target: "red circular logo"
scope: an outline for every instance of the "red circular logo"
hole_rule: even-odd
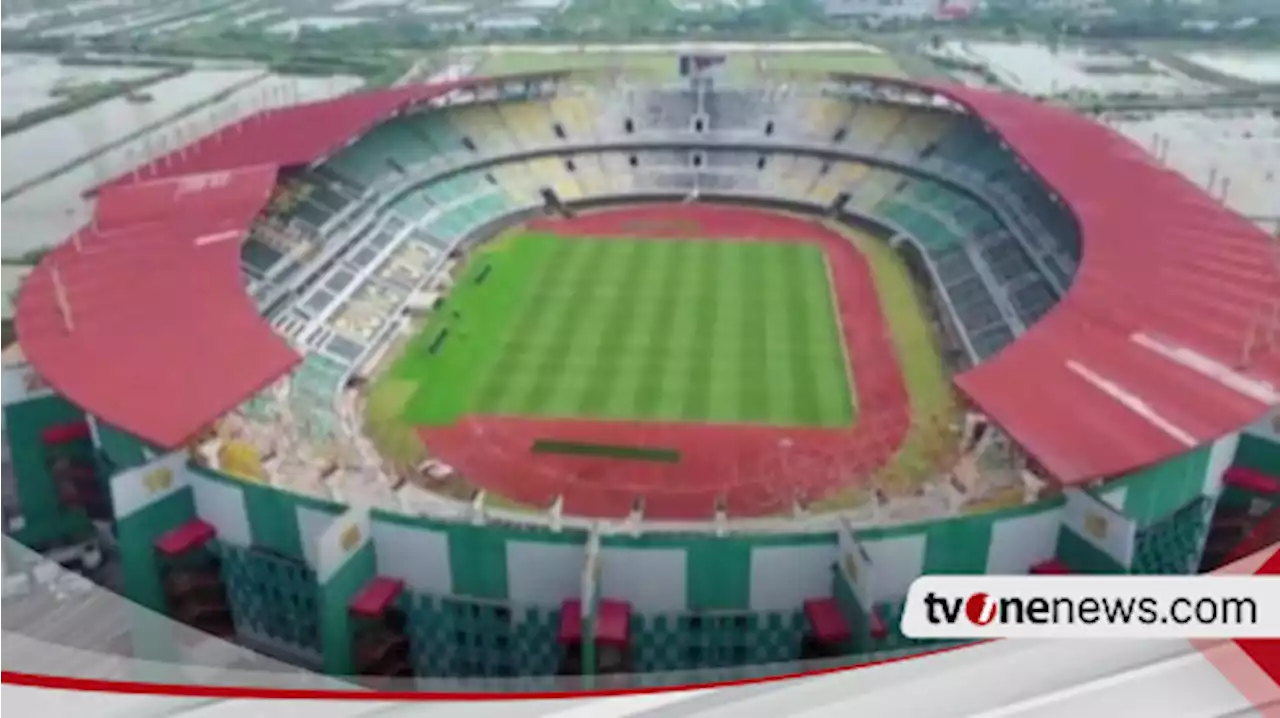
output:
[[[974,593],[965,602],[965,614],[972,624],[983,626],[990,624],[995,619],[995,602],[990,600],[987,593]]]

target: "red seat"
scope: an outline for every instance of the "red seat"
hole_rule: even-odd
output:
[[[851,631],[835,600],[831,598],[805,600],[803,605],[804,611],[814,638],[822,643],[831,644],[839,644],[848,640],[851,636]]]
[[[1280,477],[1274,477],[1255,470],[1244,467],[1233,467],[1224,472],[1224,484],[1240,489],[1263,494],[1280,494]]]
[[[173,557],[202,546],[216,536],[216,529],[211,525],[199,519],[193,519],[161,535],[155,542],[155,547],[159,552],[168,557]]]
[[[366,584],[352,601],[349,607],[351,612],[366,617],[375,618],[381,615],[392,604],[404,589],[405,585],[403,581],[384,577],[376,577]]]
[[[625,647],[629,642],[631,606],[628,602],[606,599],[602,599],[599,604],[596,625],[595,643],[600,644],[607,644]],[[562,602],[557,640],[561,645],[582,642],[582,604],[580,600],[574,599]]]

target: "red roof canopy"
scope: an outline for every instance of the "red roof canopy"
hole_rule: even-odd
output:
[[[979,115],[1070,206],[1079,221],[1084,249],[1080,272],[1063,302],[1003,352],[956,379],[958,388],[1066,484],[1114,476],[1237,430],[1265,413],[1264,389],[1249,395],[1228,384],[1249,380],[1280,386],[1280,350],[1261,332],[1280,296],[1280,271],[1265,234],[1121,136],[1079,115],[1020,97],[949,85],[930,86]],[[299,358],[262,320],[240,286],[239,245],[249,225],[268,200],[277,167],[311,163],[412,104],[488,80],[471,80],[362,93],[257,114],[102,188],[94,225],[49,254],[23,285],[17,304],[17,329],[25,352],[38,372],[65,396],[107,421],[162,446],[174,446],[291,368]],[[68,331],[54,285],[55,268],[66,296],[74,329]],[[1258,337],[1246,366],[1240,362],[1250,336]]]
[[[107,186],[126,184],[139,180],[231,169],[264,164],[287,166],[307,164],[341,148],[343,144],[414,103],[443,94],[461,83],[448,83],[440,85],[414,85],[371,92],[355,93],[328,100],[302,104],[261,112],[231,124],[180,149],[163,156],[111,182]]]
[[[529,76],[481,78],[372,91],[257,113],[100,187],[93,221],[66,243],[50,252],[24,282],[16,303],[16,329],[25,354],[38,373],[59,392],[103,420],[166,449],[180,445],[212,421],[292,369],[301,358],[265,323],[243,288],[239,250],[252,222],[270,199],[279,168],[310,163],[336,151],[363,132],[416,103],[465,87],[548,76]]]
[[[453,90],[495,83],[538,79],[555,76],[562,73],[543,73],[490,78],[469,78],[433,84],[418,84],[349,94],[335,98],[264,111],[236,122],[112,181],[107,186],[130,183],[139,180],[231,169],[264,164],[284,167],[308,164],[335,152],[366,131],[415,104],[444,95]]]
[[[275,167],[258,167],[204,176],[175,178],[105,191],[98,204],[104,227],[83,229],[76,240],[52,250],[23,283],[16,305],[17,330],[27,359],[52,386],[94,415],[160,446],[177,447],[207,424],[290,369],[300,357],[265,323],[245,291],[240,274],[240,247],[249,223],[267,200],[275,180]],[[193,188],[206,181],[216,185],[203,190]]]
[[[1165,167],[1127,138],[1078,114],[1017,96],[948,85],[936,88],[980,116],[1067,204],[1079,222],[1084,250],[1079,272],[1062,302],[1006,350],[956,379],[958,387],[1062,482],[1075,483],[1114,476],[1172,456],[1232,432],[1258,419],[1268,409],[1262,397],[1280,387],[1280,347],[1266,341],[1267,325],[1275,322],[1280,292],[1280,264],[1269,237],[1251,222],[1222,206],[1184,176]],[[1270,384],[1247,393],[1231,386],[1246,381]],[[1249,337],[1257,337],[1247,364],[1241,364]]]

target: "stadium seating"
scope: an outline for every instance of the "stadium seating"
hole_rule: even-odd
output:
[[[292,376],[289,399],[292,412],[302,432],[313,440],[320,441],[333,437],[339,428],[340,421],[336,413],[335,398],[339,392],[341,379],[346,367],[333,359],[317,353],[309,353]]]
[[[871,169],[867,166],[862,164],[849,162],[832,163],[828,172],[820,176],[811,189],[809,194],[812,199],[824,204],[832,202],[842,192],[847,192],[849,188],[864,178]]]
[[[900,108],[890,105],[878,103],[860,103],[851,106],[851,112],[843,122],[833,130],[833,134],[828,137],[841,147],[852,151],[870,154],[881,154],[881,149],[897,135],[899,128],[907,118],[908,113]],[[840,140],[836,140],[835,132],[841,132]]]
[[[638,127],[658,129],[686,129],[690,127],[697,109],[696,94],[690,90],[675,90],[664,89],[652,91],[646,94],[644,105],[638,109],[638,113],[632,118]]]
[[[873,167],[858,181],[850,185],[851,200],[848,206],[865,214],[871,214],[876,205],[891,193],[895,191],[902,178],[897,172],[876,167]]]
[[[510,130],[493,103],[485,103],[455,109],[450,112],[449,120],[460,139],[465,138],[473,144],[478,151],[486,154],[507,153],[516,151],[519,147],[515,136]]]
[[[279,261],[283,258],[283,253],[259,240],[251,235],[244,243],[241,248],[241,263],[246,273],[255,278],[262,278]]]
[[[332,217],[347,209],[350,204],[359,198],[355,195],[347,192],[345,187],[325,180],[321,177],[312,173],[304,171],[301,176],[312,185],[313,190],[306,204],[302,209],[313,208],[317,214],[314,218],[304,217],[320,228]],[[319,214],[325,215],[322,219]],[[303,217],[300,210],[299,216]]]
[[[409,115],[399,120],[410,133],[433,150],[436,155],[449,155],[466,149],[462,136],[451,122],[449,113],[436,111],[423,114]]]
[[[951,115],[916,110],[905,112],[898,110],[901,115],[890,133],[879,147],[877,153],[884,157],[914,162],[931,146],[935,144],[948,130],[952,119]]]
[[[789,163],[778,163],[783,166],[775,167],[775,171],[780,173],[778,186],[785,194],[800,198],[806,197],[824,169],[825,162],[817,158],[808,156],[797,156]]]
[[[577,185],[581,190],[583,196],[596,195],[610,191],[610,179],[603,164],[599,153],[583,153],[565,158],[575,166],[572,173]]]
[[[787,130],[799,136],[806,136],[822,141],[831,141],[838,130],[845,126],[852,113],[853,108],[848,102],[831,98],[819,97],[811,100],[805,104],[802,116],[787,125]]]
[[[548,103],[533,101],[526,102],[506,102],[495,105],[499,116],[521,147],[534,147],[543,146],[559,139],[554,133],[555,118],[552,114]]]
[[[568,200],[579,199],[583,194],[572,173],[566,168],[564,159],[557,157],[541,157],[528,160],[527,164],[530,173],[540,187],[546,187],[554,190],[561,199]]]
[[[760,93],[737,90],[714,90],[705,94],[704,105],[708,120],[707,131],[726,130],[764,130],[765,122],[760,119],[770,113],[772,109]]]
[[[531,173],[526,163],[521,162],[505,163],[489,168],[487,174],[494,177],[494,181],[508,193],[516,204],[534,204],[542,202],[538,192],[539,184]]]
[[[422,141],[403,124],[398,122],[389,122],[375,128],[329,161],[328,166],[355,183],[367,187],[385,179],[388,174],[402,174],[409,165],[429,160],[433,153],[432,148]]]
[[[1041,239],[1051,251],[1048,264],[1061,284],[1074,272],[1071,213],[1026,182],[1018,160],[991,139],[983,127],[943,111],[911,110],[880,101],[851,101],[831,96],[805,95],[788,88],[769,93],[724,87],[635,91],[624,86],[598,95],[575,89],[553,99],[486,103],[407,115],[380,126],[296,183],[287,183],[272,216],[286,221],[296,216],[307,226],[322,225],[374,182],[385,192],[399,175],[410,182],[408,168],[474,153],[479,156],[516,152],[522,148],[587,139],[624,136],[627,116],[638,133],[650,129],[690,131],[694,118],[706,118],[705,133],[758,130],[761,135],[820,142],[945,173],[962,166],[1007,189],[1008,201],[1051,235]],[[775,194],[826,206],[847,191],[850,209],[888,221],[914,237],[925,250],[975,352],[986,357],[1008,344],[1021,323],[1032,323],[1052,306],[1058,295],[1022,242],[988,206],[947,184],[904,175],[893,169],[781,152],[649,149],[630,151],[578,152],[571,156],[545,156],[504,162],[432,181],[398,195],[392,207],[406,231],[420,232],[427,245],[440,250],[507,213],[541,204],[539,188],[552,188],[564,201],[620,192],[754,191],[766,187]],[[333,324],[342,338],[360,345],[379,331],[374,316],[393,302],[362,287],[334,316]],[[292,250],[278,236],[245,243],[245,261],[255,276],[264,275]],[[419,279],[400,264],[398,286],[411,288]],[[314,297],[316,303],[334,300],[332,292]]]
[[[608,187],[615,192],[629,192],[633,185],[633,178],[627,154],[620,152],[603,152],[598,155]]]
[[[596,121],[599,116],[600,110],[591,96],[581,94],[559,96],[552,100],[550,111],[554,120],[560,124],[565,134],[565,139],[572,141],[583,141],[596,135]]]

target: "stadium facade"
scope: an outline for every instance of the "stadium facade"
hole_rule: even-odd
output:
[[[42,260],[17,297],[17,330],[28,364],[4,372],[5,429],[23,517],[15,536],[37,549],[82,539],[95,519],[113,523],[128,598],[207,630],[327,672],[489,678],[622,670],[649,673],[714,669],[716,678],[761,672],[748,666],[824,656],[863,660],[930,647],[902,638],[896,621],[911,580],[923,573],[1188,573],[1199,569],[1216,511],[1254,521],[1274,510],[1280,453],[1275,411],[1280,374],[1275,325],[1280,276],[1265,235],[1105,127],[1033,100],[959,87],[840,76],[810,87],[730,88],[708,83],[589,91],[554,73],[382,90],[262,113],[152,163],[99,190],[94,222]],[[248,414],[282,381],[297,433],[318,441],[348,429],[339,398],[352,377],[386,347],[402,310],[434,269],[498,229],[544,211],[609,203],[691,199],[762,204],[874,229],[902,253],[926,286],[960,369],[954,382],[969,404],[963,452],[1001,440],[1022,454],[1018,499],[987,511],[960,511],[966,483],[947,470],[928,494],[943,508],[907,519],[882,510],[742,519],[724,510],[701,521],[577,515],[568,502],[528,516],[448,500],[411,510],[377,477],[376,460],[293,466],[307,481],[252,481],[272,457],[203,456],[212,425],[229,412]],[[379,272],[403,253],[425,260],[386,302],[385,316],[346,322],[342,303],[397,285]],[[138,635],[139,651],[178,650],[152,635]]]

